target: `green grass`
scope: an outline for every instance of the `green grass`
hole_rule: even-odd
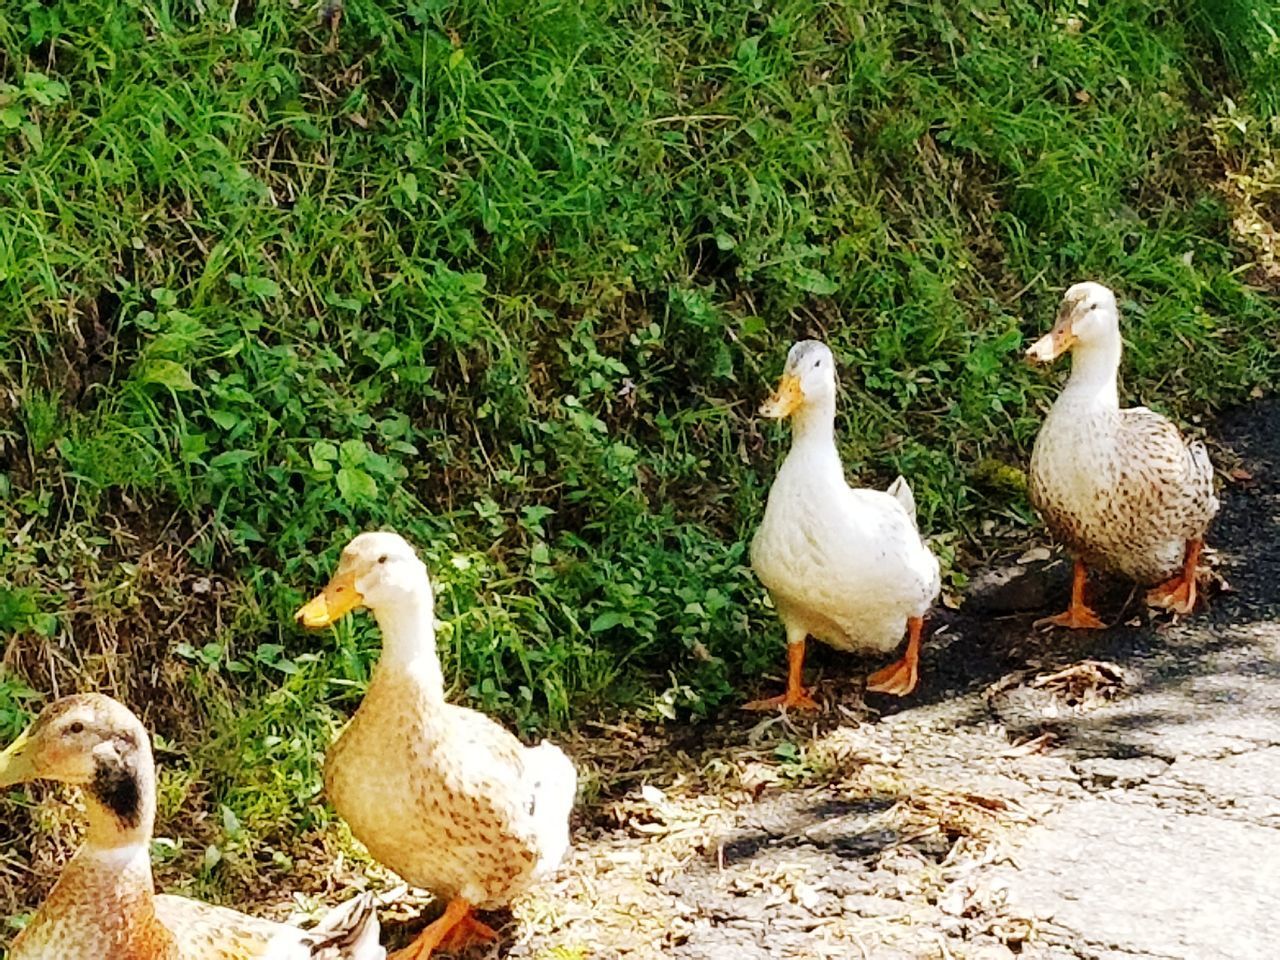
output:
[[[348,0],[336,51],[310,7],[263,0],[256,4],[16,0],[0,10],[0,622],[11,638],[0,685],[0,733],[36,705],[25,690],[100,684],[141,706],[170,743],[166,830],[179,844],[175,869],[203,863],[206,892],[226,895],[252,865],[198,859],[205,844],[286,846],[296,828],[327,819],[317,797],[319,755],[358,697],[378,645],[367,618],[325,635],[301,635],[290,611],[323,582],[345,540],[363,528],[392,525],[421,546],[438,581],[443,654],[454,694],[532,731],[620,705],[678,717],[707,714],[778,659],[781,633],[746,565],[745,547],[787,435],[751,415],[794,338],[823,335],[842,361],[841,442],[850,475],[871,484],[909,475],[928,530],[950,562],[980,518],[1033,522],[1019,495],[983,482],[993,463],[1022,464],[1055,383],[1018,362],[1026,338],[1047,326],[1062,287],[1087,277],[1115,285],[1126,316],[1125,396],[1189,417],[1238,401],[1280,373],[1276,295],[1250,272],[1259,250],[1235,234],[1221,182],[1236,173],[1259,213],[1280,222],[1279,13],[1261,0],[1182,2],[692,2]]]

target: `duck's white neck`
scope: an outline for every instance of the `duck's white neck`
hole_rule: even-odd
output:
[[[1072,368],[1070,376],[1055,406],[1066,408],[1112,411],[1119,409],[1117,380],[1122,348],[1121,338],[1117,334],[1102,341],[1088,344],[1077,343],[1072,350]]]
[[[835,397],[831,396],[804,403],[792,415],[792,434],[791,453],[809,459],[830,458],[836,452],[834,427],[835,415]]]
[[[409,598],[390,606],[383,606],[371,609],[382,633],[383,649],[377,668],[415,675],[420,682],[426,695],[434,700],[444,701],[443,675],[436,647],[433,602],[430,590],[412,594]]]
[[[102,870],[108,872],[123,872],[126,868],[136,875],[143,874],[150,877],[150,843],[141,841],[122,845],[104,847],[87,840],[79,851],[76,858],[82,868]]]
[[[154,766],[141,728],[134,732],[143,742],[132,762],[98,772],[92,781],[81,786],[88,820],[85,841],[66,867],[25,931],[29,949],[18,948],[13,957],[97,957],[142,956],[129,947],[142,941],[151,946],[148,956],[177,956],[167,932],[157,929],[154,908],[154,891],[149,850],[155,811]],[[77,949],[52,949],[59,944]]]

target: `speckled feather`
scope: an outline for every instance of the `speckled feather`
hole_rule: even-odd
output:
[[[1092,567],[1107,570],[1148,585],[1165,580],[1181,569],[1187,540],[1203,537],[1219,505],[1213,491],[1213,468],[1202,443],[1187,443],[1168,419],[1146,408],[1085,410],[1071,406],[1051,412],[1037,438],[1031,460],[1028,494],[1053,535]]]
[[[378,669],[354,718],[330,750],[325,767],[326,791],[332,803],[373,857],[411,883],[447,900],[460,896],[481,909],[506,904],[542,873],[557,866],[568,845],[568,813],[575,790],[576,773],[564,753],[547,743],[530,749],[490,718],[467,708],[431,700],[411,672]]]
[[[378,669],[356,715],[329,752],[325,767],[326,792],[334,806],[372,856],[409,882],[443,898],[463,897],[478,907],[500,905],[527,885],[539,856],[538,841],[528,809],[530,798],[524,791],[523,746],[513,735],[485,716],[454,704],[430,704],[410,673]]]
[[[236,911],[183,897],[160,895],[155,900],[157,916],[176,939],[182,960],[328,960],[381,960],[386,954],[378,944],[378,930],[372,899],[365,894],[337,908],[314,929],[305,931],[291,926],[245,915]]]
[[[10,946],[10,960],[184,960],[173,935],[157,920],[153,908],[152,882],[148,851],[139,846],[127,860],[113,861],[90,856],[83,850],[73,857],[37,913]]]

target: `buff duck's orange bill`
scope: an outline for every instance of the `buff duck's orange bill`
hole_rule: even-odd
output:
[[[332,625],[353,610],[363,605],[363,597],[355,586],[355,574],[350,572],[339,572],[330,582],[323,591],[302,607],[295,614],[295,619],[304,626],[310,628],[321,628]]]

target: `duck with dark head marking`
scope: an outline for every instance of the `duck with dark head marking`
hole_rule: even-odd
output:
[[[48,706],[22,736],[0,755],[0,788],[42,779],[78,786],[84,794],[87,824],[85,840],[38,911],[10,947],[9,960],[353,960],[384,960],[385,952],[378,944],[379,930],[371,899],[360,896],[344,905],[314,931],[304,931],[185,898],[155,895],[149,851],[155,816],[155,772],[149,735],[141,722],[124,704],[102,694],[84,694],[64,698]]]

